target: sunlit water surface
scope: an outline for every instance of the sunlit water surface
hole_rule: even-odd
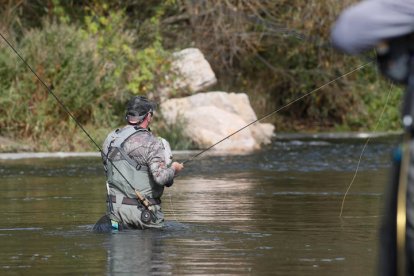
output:
[[[0,274],[93,274],[108,275],[122,273],[138,275],[212,275],[219,274],[242,275],[375,275],[378,250],[378,227],[382,216],[383,192],[387,183],[391,152],[397,139],[372,139],[366,148],[361,160],[355,180],[346,199],[342,218],[339,217],[342,198],[355,173],[365,140],[275,140],[272,145],[255,154],[242,156],[203,156],[187,164],[185,172],[176,179],[174,186],[166,190],[162,203],[168,219],[164,230],[128,231],[109,234],[96,234],[90,231],[94,224],[105,212],[105,181],[102,166],[98,158],[0,160],[0,189],[2,197],[0,201]],[[189,156],[177,156],[178,160],[184,160]]]

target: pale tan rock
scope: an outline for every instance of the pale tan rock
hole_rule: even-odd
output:
[[[174,84],[174,88],[182,88],[186,87],[192,92],[198,92],[206,89],[217,83],[216,77],[210,65],[200,50],[196,48],[188,48],[173,54],[173,60],[172,67],[179,75],[177,79]]]
[[[243,93],[210,92],[206,93],[199,93],[188,97],[168,100],[161,104],[161,111],[166,122],[173,125],[179,117],[185,121],[184,128],[184,132],[188,136],[201,148],[206,148],[216,143],[227,136],[237,131],[253,121],[257,120],[257,116],[251,106],[247,95]],[[237,152],[249,152],[260,148],[261,144],[268,144],[273,135],[274,127],[270,124],[262,124],[257,122],[239,132],[217,145],[214,149],[217,150]]]
[[[209,63],[205,58],[202,52],[196,48],[188,48],[172,54],[171,72],[165,77],[172,82],[167,86],[161,84],[157,89],[156,94],[162,100],[170,98],[174,93],[175,91],[186,90],[186,92],[194,93],[204,91],[208,88],[217,83],[216,76]]]

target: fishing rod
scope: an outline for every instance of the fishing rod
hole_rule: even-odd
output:
[[[301,96],[296,99],[289,102],[283,106],[251,122],[227,136],[205,149],[196,154],[183,162],[181,164],[186,164],[192,162],[196,158],[219,144],[252,125],[269,117],[277,113],[291,105],[299,101],[313,93],[329,85],[334,82],[363,68],[373,62],[372,60],[355,68],[348,72],[343,74],[332,80]],[[97,148],[102,155],[104,153],[100,147],[86,130],[69,110],[46,83],[42,80],[32,68],[5,37],[0,33],[0,35],[3,39],[16,54],[30,70],[37,78],[46,89],[55,99],[61,106],[64,110],[75,122],[93,143]],[[115,165],[114,167],[128,183],[132,186],[128,181],[117,168]]]
[[[277,113],[298,101],[299,101],[304,98],[315,92],[348,75],[352,74],[352,73],[361,69],[372,63],[374,61],[370,61],[357,67],[346,73],[341,75],[334,79],[326,83],[307,93],[306,93],[298,98],[289,102],[283,106],[278,108],[275,110],[251,122],[222,139],[205,149],[196,154],[183,162],[181,163],[185,164],[191,162],[196,158],[202,154],[206,152],[222,142],[252,125],[269,117]]]
[[[309,92],[279,108],[267,114],[260,118],[255,120],[239,129],[227,136],[205,149],[181,163],[185,164],[190,162],[202,154],[208,151],[217,145],[252,125],[257,122],[261,121],[279,112],[294,103],[313,93],[334,82],[352,73],[361,69],[371,63],[375,62],[377,60],[366,53],[360,56],[366,63],[336,78]],[[306,35],[294,29],[291,29],[287,27],[282,27],[278,25],[273,22],[269,21],[257,16],[251,16],[253,17],[245,16],[250,21],[255,22],[259,22],[264,25],[264,27],[270,29],[271,33],[278,34],[285,34],[296,37],[298,40],[302,40],[314,44],[319,48],[332,48],[332,42],[325,42],[320,36],[310,35]],[[277,71],[275,67],[270,64],[260,55],[256,53],[256,58],[263,62],[266,66],[275,71]]]
[[[29,69],[36,77],[39,81],[45,88],[53,97],[59,104],[68,115],[74,120],[76,124],[86,135],[92,142],[96,147],[103,157],[105,154],[101,148],[97,143],[81,124],[60,99],[56,95],[52,90],[38,75],[27,62],[6,38],[5,38],[1,32],[0,35],[2,38],[15,53]],[[111,164],[120,175],[129,185],[135,192],[138,199],[156,220],[157,218],[155,213],[150,210],[148,200],[142,196],[140,192],[135,189],[134,187],[122,173],[108,157],[107,159]],[[108,192],[108,201],[111,200]]]

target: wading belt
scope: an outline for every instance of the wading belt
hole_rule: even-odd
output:
[[[142,203],[135,198],[130,198],[124,197],[122,201],[122,204],[127,205],[134,205],[136,206]],[[155,205],[160,205],[161,203],[161,199],[157,198],[147,198],[147,199],[150,204],[150,206]],[[110,195],[111,201],[112,203],[116,203],[116,196]]]

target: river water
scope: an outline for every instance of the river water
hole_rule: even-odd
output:
[[[375,275],[378,250],[378,228],[382,216],[383,192],[387,183],[391,152],[398,139],[372,139],[364,151],[357,174],[345,202],[343,216],[339,217],[342,198],[354,175],[366,139],[296,139],[276,140],[269,146],[256,154],[237,156],[223,156],[206,155],[188,164],[173,186],[165,191],[162,204],[168,219],[164,230],[127,231],[108,234],[96,234],[90,231],[94,224],[105,212],[105,181],[102,165],[97,157],[0,160],[0,190],[2,197],[0,201],[0,274],[20,275],[45,274],[57,275],[62,273],[110,275],[123,273],[137,275],[326,275]],[[183,161],[187,156],[177,155],[176,159]]]

